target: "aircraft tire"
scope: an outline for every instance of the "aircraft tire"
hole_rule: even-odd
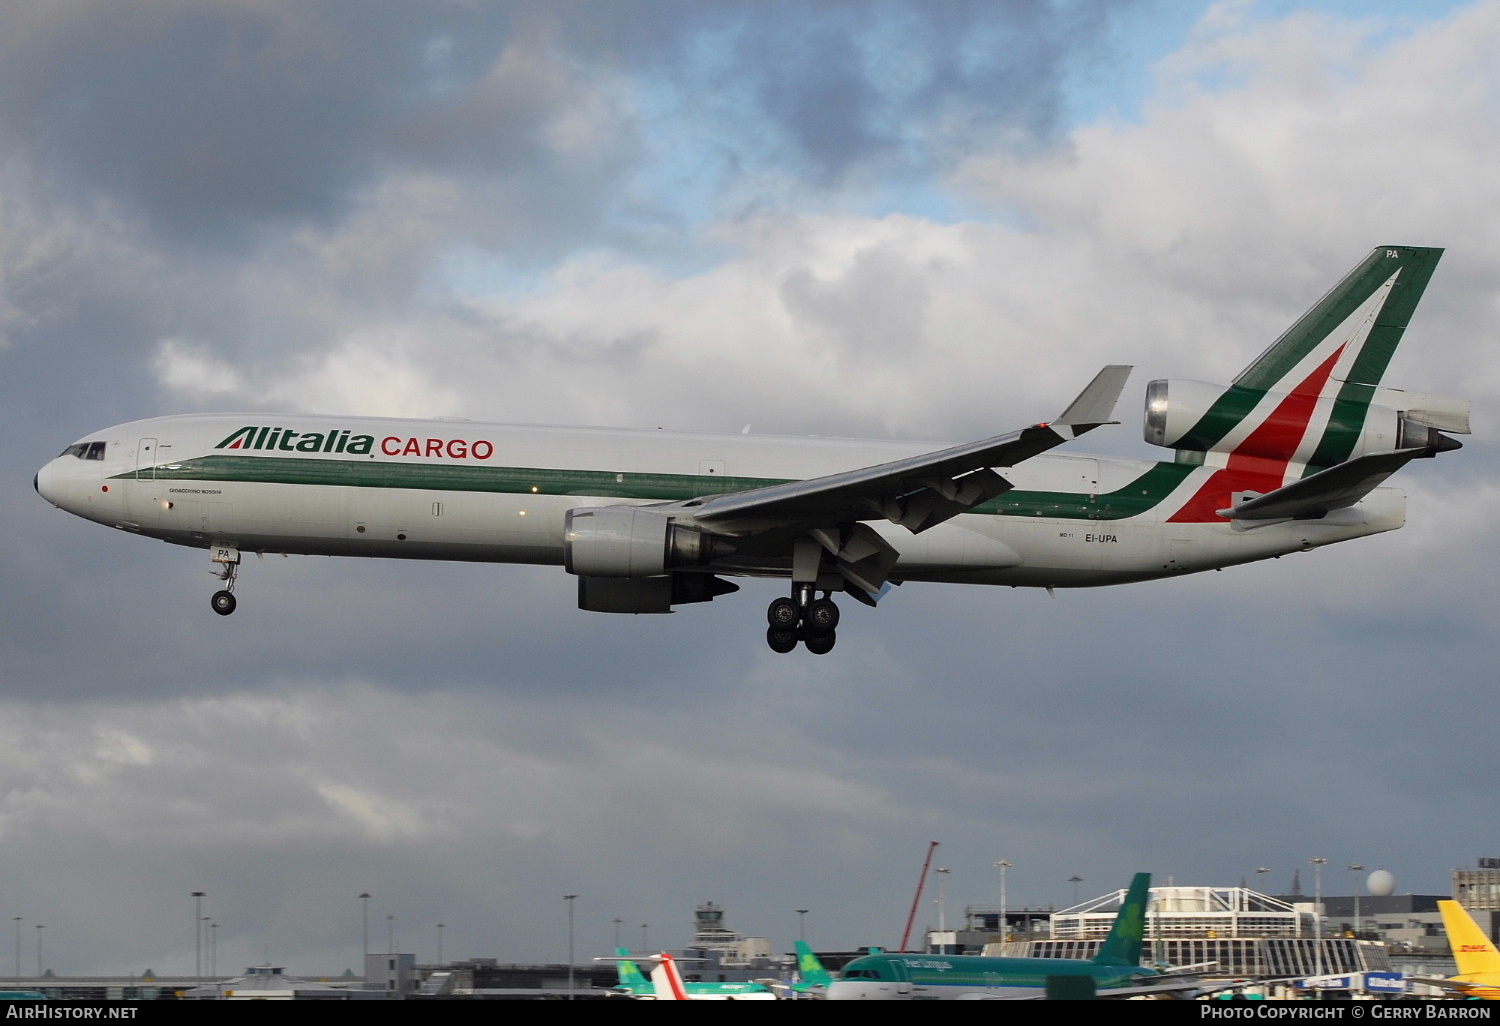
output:
[[[833,632],[839,623],[840,613],[835,603],[828,599],[819,599],[810,605],[803,623],[809,633],[825,634]]]
[[[775,652],[779,654],[787,654],[795,649],[799,641],[798,632],[793,628],[780,628],[773,626],[768,628],[766,636],[768,646]]]
[[[769,625],[774,629],[790,629],[795,628],[801,619],[801,611],[796,603],[791,598],[781,597],[772,601],[767,610],[767,617]]]
[[[211,599],[211,607],[218,615],[227,616],[235,611],[238,602],[230,591],[222,590],[215,593]]]
[[[816,655],[826,655],[834,648],[836,641],[836,633],[832,630],[823,633],[811,634],[803,639],[803,644],[810,653]]]

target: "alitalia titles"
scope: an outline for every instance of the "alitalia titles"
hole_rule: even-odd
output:
[[[241,428],[216,445],[215,449],[242,450],[270,450],[290,452],[372,455],[377,445],[377,437],[367,434],[354,434],[347,430],[334,429],[327,432],[298,432],[288,428],[252,425]],[[483,439],[471,441],[458,438],[430,438],[387,436],[378,440],[379,451],[386,456],[416,456],[455,459],[489,460],[494,452],[493,443]]]

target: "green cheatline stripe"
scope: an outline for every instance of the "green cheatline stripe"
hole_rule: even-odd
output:
[[[154,467],[155,479],[203,482],[242,482],[481,492],[507,494],[587,495],[655,501],[676,501],[785,483],[785,479],[635,473],[531,468],[229,455],[212,455]],[[1125,487],[1093,497],[1074,492],[1010,491],[973,509],[974,513],[1007,516],[1099,520],[1116,520],[1138,515],[1154,507],[1196,468],[1186,465],[1160,462]],[[135,472],[128,472],[115,479],[135,479]]]
[[[1282,379],[1397,271],[1401,272],[1353,362],[1337,399],[1342,403],[1310,462],[1315,466],[1329,466],[1347,460],[1363,426],[1374,385],[1380,381],[1444,250],[1435,248],[1379,247],[1306,313],[1236,379],[1233,384],[1174,446],[1184,449],[1209,450],[1250,413],[1267,391],[1279,388],[1285,392],[1293,384]]]

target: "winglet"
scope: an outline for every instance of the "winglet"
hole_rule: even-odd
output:
[[[1079,429],[1078,433],[1106,423],[1111,423],[1115,407],[1133,367],[1129,365],[1109,365],[1104,367],[1060,416],[1053,422],[1052,426],[1067,426]]]

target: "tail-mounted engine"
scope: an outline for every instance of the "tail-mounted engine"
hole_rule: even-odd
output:
[[[1148,443],[1192,453],[1221,452],[1288,460],[1310,431],[1322,438],[1337,440],[1326,453],[1307,453],[1308,461],[1331,465],[1364,455],[1413,448],[1431,449],[1433,453],[1460,447],[1460,443],[1441,432],[1469,433],[1469,402],[1372,386],[1356,386],[1358,398],[1301,397],[1236,386],[1224,386],[1192,380],[1154,380],[1147,386],[1143,436]]]

